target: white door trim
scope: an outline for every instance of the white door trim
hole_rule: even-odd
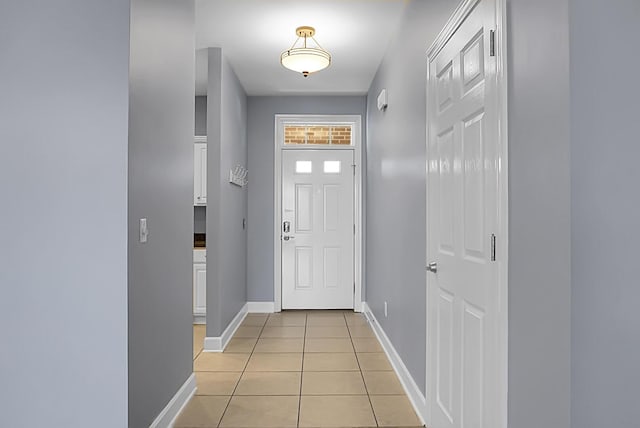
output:
[[[507,428],[508,414],[508,271],[508,150],[508,103],[507,48],[507,0],[495,0],[496,6],[495,50],[497,68],[496,73],[498,131],[498,210],[498,224],[497,249],[499,301],[498,309],[499,329],[498,351],[500,372],[497,382],[500,392],[499,403],[500,425],[495,428]],[[453,13],[450,19],[427,51],[427,97],[430,96],[428,89],[430,59],[435,57],[445,45],[480,0],[464,0]],[[426,365],[426,398],[428,403],[431,399],[432,393],[429,387],[432,362],[429,357],[430,341],[427,336]],[[429,140],[429,124],[427,120],[427,158],[426,167],[428,176],[428,166],[430,161],[428,148]],[[426,405],[426,409],[427,426],[431,423],[430,405]],[[429,314],[427,314],[427,332],[430,332],[429,319]]]
[[[282,150],[303,150],[307,149],[320,150],[353,150],[355,162],[354,203],[355,232],[354,245],[354,279],[355,283],[354,298],[354,311],[363,312],[362,287],[362,253],[363,204],[362,163],[362,119],[360,115],[311,115],[277,114],[275,118],[274,165],[274,222],[273,226],[274,250],[274,311],[279,313],[282,309],[282,301],[281,272],[282,260],[281,256],[282,244],[280,231],[282,222]],[[325,146],[313,145],[284,148],[284,124],[294,124],[292,123],[345,124],[353,124],[353,146],[329,145]]]

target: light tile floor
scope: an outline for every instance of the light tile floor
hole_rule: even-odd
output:
[[[223,353],[203,353],[202,346],[205,335],[205,326],[194,325],[194,367],[198,389],[175,423],[175,428],[218,427],[279,427],[327,428],[332,427],[419,427],[420,423],[400,383],[367,321],[362,315],[347,311],[286,311],[276,314],[248,314]]]

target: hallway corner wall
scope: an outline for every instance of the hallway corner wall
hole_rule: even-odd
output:
[[[208,91],[206,99],[207,107],[207,188],[208,198],[206,224],[207,240],[207,337],[219,337],[247,301],[247,239],[246,230],[243,226],[243,219],[247,219],[247,186],[239,187],[229,183],[229,171],[237,165],[247,167],[247,96],[234,71],[226,58],[221,48],[208,48]],[[254,178],[249,171],[249,187]]]
[[[274,176],[275,114],[290,114],[361,115],[363,128],[362,139],[363,148],[366,141],[366,98],[362,96],[250,96],[248,100],[248,152],[249,174],[248,197],[248,214],[247,297],[250,302],[274,302],[274,239],[273,235],[274,221]]]
[[[509,199],[508,350],[508,427],[535,428],[543,426],[570,427],[571,270],[570,203],[570,141],[568,0],[508,0],[508,138]]]
[[[193,0],[133,0],[131,12],[130,102],[129,123],[129,397],[129,428],[148,427],[165,407],[192,373],[192,340],[193,192],[194,74],[194,55],[195,13]],[[148,218],[149,238],[145,244],[138,241],[140,218]]]
[[[572,299],[572,426],[576,428],[617,427],[638,426],[640,419],[638,400],[640,393],[640,342],[639,338],[640,318],[637,303],[640,299],[640,277],[638,273],[640,200],[638,186],[640,182],[638,121],[640,93],[638,43],[640,39],[640,3],[636,0],[570,0],[571,83]]]
[[[94,428],[125,427],[127,422],[127,160],[129,30],[130,0],[92,0],[57,2],[36,0],[2,3],[0,17],[0,303],[0,427],[32,427],[59,426],[85,428],[89,420]]]
[[[404,362],[421,391],[425,394],[426,310],[425,245],[426,223],[426,51],[445,24],[458,2],[447,0],[413,1],[408,4],[398,33],[388,48],[369,90],[367,100],[367,136],[366,257],[367,303]],[[389,107],[383,111],[377,110],[377,97],[382,88],[387,90]],[[388,318],[384,314],[384,301],[388,302]]]

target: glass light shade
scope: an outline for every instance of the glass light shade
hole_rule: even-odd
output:
[[[284,67],[297,72],[305,74],[305,75],[319,71],[328,67],[331,62],[331,57],[329,53],[323,50],[314,48],[295,48],[285,51],[281,55],[281,63]]]

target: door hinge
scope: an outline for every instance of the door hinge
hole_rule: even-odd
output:
[[[495,42],[496,44],[495,37],[495,32],[494,30],[490,30],[489,37],[490,35],[490,56],[492,57],[496,56],[495,47],[496,49]]]
[[[353,174],[355,177],[356,173],[356,165],[354,164],[352,164]]]
[[[356,226],[354,223],[353,228],[353,233],[355,236],[356,232]]]
[[[496,261],[496,236],[497,235],[493,234],[491,236],[491,261]]]

